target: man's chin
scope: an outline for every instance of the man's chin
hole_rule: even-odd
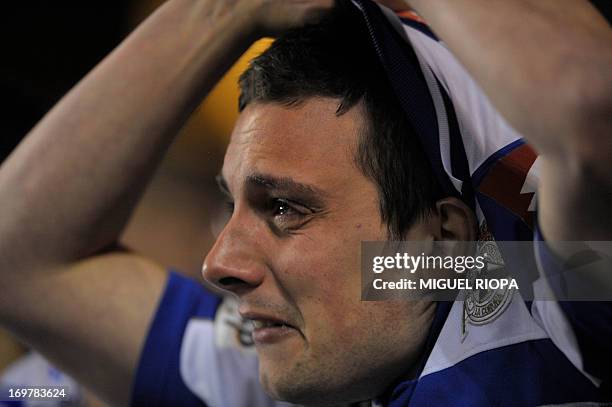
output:
[[[303,383],[303,379],[287,373],[288,372],[271,372],[264,370],[260,365],[260,381],[263,388],[270,397],[276,400],[288,402],[296,404],[311,406],[320,405],[324,405],[319,394],[321,392],[314,384],[307,385]]]
[[[344,392],[338,388],[334,388],[331,380],[327,380],[321,375],[300,375],[295,372],[281,372],[277,371],[273,372],[263,370],[260,364],[260,381],[265,392],[273,399],[306,406],[334,406],[340,404],[349,404],[351,397],[340,397]]]

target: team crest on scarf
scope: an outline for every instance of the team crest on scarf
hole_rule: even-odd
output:
[[[501,287],[497,289],[472,289],[466,291],[463,306],[463,315],[461,327],[462,337],[464,338],[468,335],[467,325],[484,325],[493,321],[505,311],[512,300],[514,289],[507,287]],[[493,274],[505,273],[504,261],[499,249],[492,236],[488,231],[486,227],[486,222],[482,223],[480,233],[480,238],[477,248],[477,256],[483,256],[486,260],[485,268],[479,269],[476,268],[468,271],[467,277],[472,281],[471,286],[474,286],[474,281],[478,278],[492,277]]]

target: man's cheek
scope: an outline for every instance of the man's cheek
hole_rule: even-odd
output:
[[[350,284],[345,280],[332,277],[328,280],[322,281],[317,291],[308,292],[305,296],[300,298],[300,308],[306,321],[306,325],[321,332],[317,332],[316,336],[327,337],[329,341],[347,340],[349,344],[355,332],[355,328],[359,325],[362,303],[360,299],[359,285]]]
[[[346,247],[336,247],[326,246],[323,239],[322,244],[317,246],[301,246],[278,254],[276,263],[273,267],[277,272],[280,283],[297,296],[303,297],[307,295],[313,299],[329,299],[329,296],[341,296],[354,288],[355,282],[360,282],[359,263],[360,259],[357,251],[353,250],[354,253],[341,253],[346,251]]]

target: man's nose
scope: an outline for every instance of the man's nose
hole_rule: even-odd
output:
[[[240,223],[235,219],[230,219],[206,257],[202,270],[204,280],[222,290],[229,291],[240,296],[252,290],[263,282],[267,268],[266,263],[263,259],[264,253],[258,242],[258,234],[257,229]]]

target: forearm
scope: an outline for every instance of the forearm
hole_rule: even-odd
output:
[[[410,4],[422,15],[482,87],[500,113],[542,153],[563,155],[569,150],[577,150],[576,141],[587,144],[609,131],[612,78],[609,73],[612,62],[612,33],[608,24],[587,1],[569,0],[564,1],[554,0],[408,0]],[[592,140],[585,140],[585,133],[593,136]]]
[[[0,271],[8,273],[15,269],[37,269],[67,262],[86,256],[113,242],[121,231],[133,205],[167,147],[189,114],[230,64],[248,46],[252,30],[242,9],[222,6],[217,2],[190,0],[171,0],[152,16],[69,93],[31,132],[0,170]]]

